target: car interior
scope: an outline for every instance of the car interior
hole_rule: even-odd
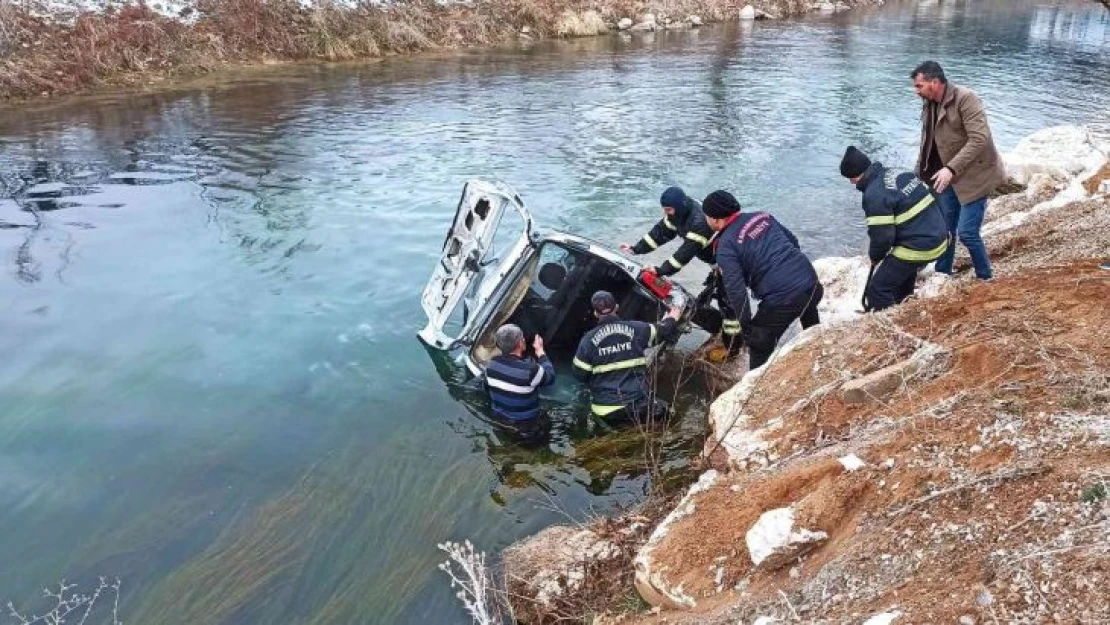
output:
[[[492,341],[497,328],[506,323],[514,323],[522,328],[531,353],[531,343],[537,333],[544,338],[546,351],[554,361],[570,361],[583,335],[597,324],[589,300],[597,290],[609,290],[617,299],[621,318],[657,322],[666,311],[664,304],[651,295],[622,269],[606,259],[592,255],[587,251],[549,241],[544,243],[509,292],[502,305],[481,334],[472,351],[473,360],[481,364],[499,353]]]

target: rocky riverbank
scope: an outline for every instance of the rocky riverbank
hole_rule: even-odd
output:
[[[866,271],[864,258],[819,260],[827,288],[826,323],[798,335],[763,368],[746,374],[711,405],[705,456],[710,467],[662,521],[647,529],[639,519],[578,536],[573,550],[560,547],[569,541],[545,541],[556,529],[505,552],[515,604],[539,623],[546,619],[539,605],[571,605],[573,594],[595,588],[591,574],[614,576],[611,561],[633,550],[628,577],[651,610],[606,616],[608,622],[724,623],[819,622],[1104,622],[1110,618],[1110,597],[1103,591],[1110,573],[1110,274],[1099,266],[1110,248],[1110,171],[1106,145],[1094,141],[1084,128],[1059,126],[1028,136],[1006,159],[1011,175],[1025,190],[993,200],[983,232],[995,262],[996,280],[983,284],[964,272],[955,278],[924,276],[920,297],[890,311],[867,316],[855,312]],[[535,575],[524,561],[545,550],[545,596],[536,595]],[[643,541],[631,548],[621,536]]]
[[[232,67],[294,62],[334,62],[503,43],[513,40],[592,36],[611,32],[690,28],[709,23],[740,19],[776,19],[810,12],[834,13],[858,6],[882,4],[882,0],[841,0],[835,3],[798,0],[610,0],[603,2],[515,0],[354,2],[349,0],[174,0],[156,3],[125,0],[24,0],[0,4],[0,102],[44,98],[105,88],[152,88],[173,79],[207,74]]]

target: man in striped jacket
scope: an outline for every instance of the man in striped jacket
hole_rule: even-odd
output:
[[[885,168],[880,162],[873,162],[854,146],[849,146],[842,160],[841,171],[863,194],[862,204],[870,238],[869,256],[874,270],[865,292],[864,302],[868,312],[882,310],[902,302],[914,292],[917,274],[921,268],[941,257],[949,246],[947,223],[932,190],[913,173]]]
[[[525,358],[526,344],[522,330],[517,325],[507,324],[500,327],[495,334],[495,344],[501,352],[487,363],[485,373],[485,384],[489,393],[494,415],[513,426],[523,434],[530,436],[538,433],[541,425],[540,413],[539,388],[553,383],[555,378],[554,366],[545,353],[543,339],[537,334],[533,342],[533,348],[537,358],[536,362]]]

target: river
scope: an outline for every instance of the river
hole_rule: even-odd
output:
[[[1055,5],[1024,0],[913,2],[779,22],[729,23],[691,31],[534,43],[385,60],[377,63],[265,70],[154,94],[105,96],[0,110],[0,321],[0,597],[26,606],[44,585],[65,578],[87,586],[98,574],[122,578],[121,618],[128,623],[440,623],[466,621],[441,572],[436,543],[467,538],[489,553],[553,523],[636,503],[649,485],[635,436],[586,432],[564,411],[549,450],[529,452],[501,439],[480,420],[466,391],[443,381],[414,335],[424,322],[418,301],[466,178],[496,176],[517,187],[541,225],[614,242],[630,239],[656,219],[661,189],[677,183],[699,198],[718,187],[733,190],[748,209],[770,209],[797,234],[811,257],[859,252],[866,241],[856,193],[836,171],[844,146],[855,142],[888,164],[913,165],[919,107],[907,74],[921,59],[938,58],[954,81],[975,88],[985,100],[997,142],[1004,151],[1035,129],[1064,122],[1110,125],[1110,13],[1094,2]],[[680,422],[666,438],[664,468],[678,474],[699,445],[708,396],[693,382],[679,392]]]

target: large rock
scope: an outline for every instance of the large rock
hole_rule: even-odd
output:
[[[1106,161],[1107,157],[1097,146],[1086,128],[1072,125],[1064,125],[1043,129],[1022,139],[1014,150],[1004,157],[1008,175],[1022,184],[1028,184],[1035,174],[1046,174],[1058,178],[1070,179],[1088,172],[1093,173]]]
[[[699,27],[703,25],[703,20],[699,16],[695,15],[691,15],[685,20],[690,26],[695,28]]]
[[[633,20],[629,18],[623,18],[618,21],[617,26],[618,30],[626,30],[630,29],[633,25]]]
[[[795,527],[795,517],[793,507],[783,507],[763,513],[755,524],[746,533],[745,540],[753,564],[765,570],[775,570],[789,564],[824,543],[829,536],[823,531],[812,531]]]
[[[552,526],[531,537],[510,546],[503,552],[503,563],[506,585],[515,610],[525,614],[541,614],[553,607],[558,598],[578,588],[584,580],[587,567],[619,557],[621,552],[618,546],[588,529],[563,526]]]
[[[746,5],[740,10],[739,15],[739,19],[743,21],[748,21],[756,19],[756,12],[755,8],[751,5]]]
[[[675,522],[695,512],[697,496],[712,487],[718,479],[717,471],[709,470],[691,487],[673,511],[656,528],[647,542],[639,551],[634,561],[635,571],[635,587],[642,598],[651,605],[667,608],[687,610],[696,607],[696,600],[684,592],[681,584],[675,585],[667,579],[668,568],[655,560],[654,552],[660,545]]]
[[[845,383],[841,388],[840,395],[844,403],[857,405],[872,402],[883,402],[902,388],[911,379],[944,370],[947,366],[949,350],[939,345],[926,342],[908,359]]]

